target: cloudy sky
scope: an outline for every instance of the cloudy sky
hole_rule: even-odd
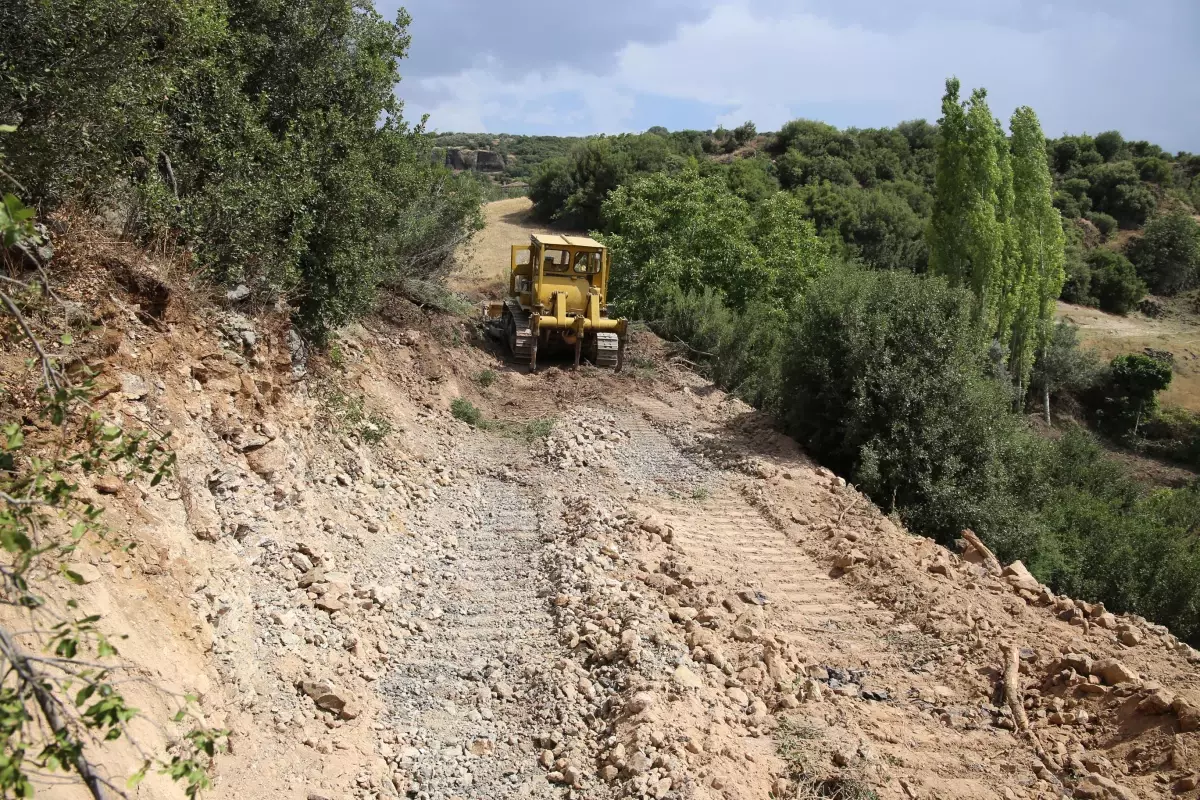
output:
[[[640,131],[652,126],[706,129],[753,120],[761,130],[773,130],[795,116],[819,119],[841,126],[884,126],[915,117],[936,120],[945,77],[957,74],[965,88],[987,87],[993,112],[1006,118],[1017,105],[1033,105],[1048,135],[1119,128],[1128,138],[1146,138],[1167,148],[1200,151],[1200,0],[660,0],[375,0],[388,17],[402,4],[411,13],[413,43],[398,90],[410,119],[428,113],[432,130],[558,134]]]

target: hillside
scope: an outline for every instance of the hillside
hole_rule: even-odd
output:
[[[1061,797],[1167,796],[1193,784],[1200,769],[1200,655],[1160,627],[1051,594],[1016,565],[993,574],[970,548],[958,555],[903,530],[843,480],[818,467],[764,417],[677,364],[652,333],[634,336],[639,367],[624,376],[554,367],[529,376],[493,354],[472,321],[393,302],[378,315],[337,334],[337,363],[289,352],[283,321],[209,304],[174,285],[157,321],[137,313],[146,300],[114,283],[106,265],[130,260],[101,241],[59,242],[71,273],[53,272],[68,299],[99,287],[114,298],[76,347],[122,388],[101,400],[101,411],[169,426],[179,458],[174,478],[154,488],[138,480],[92,484],[118,540],[137,541],[132,555],[105,540],[89,541],[74,559],[84,584],[58,589],[96,613],[151,682],[196,693],[204,717],[231,730],[231,752],[218,756],[211,798],[544,797]],[[1002,699],[1007,645],[1020,656],[1018,703],[1030,719],[1028,736]],[[455,419],[450,403],[462,396],[505,426],[483,431]],[[133,268],[147,286],[164,278],[160,263],[143,260]],[[137,789],[143,799],[175,796],[154,777]],[[148,683],[131,693],[141,707],[157,707]],[[105,762],[116,775],[135,761]]]
[[[946,79],[939,120],[862,130],[797,119],[768,134],[754,126],[578,138],[427,133],[423,105],[461,92],[532,127],[543,104],[511,103],[501,85],[518,75],[490,57],[506,8],[448,9],[442,41],[420,42],[413,58],[468,58],[473,67],[447,82],[406,65],[419,26],[405,9],[358,2],[20,0],[0,6],[0,533],[0,797],[89,800],[529,800],[1036,800],[1200,797],[1200,481],[1200,415],[1194,337],[1200,281],[1199,158],[1106,133],[1049,139],[1031,106],[998,121],[985,89]],[[586,75],[572,66],[521,85],[532,92]],[[460,108],[453,119],[494,119],[490,110]],[[473,41],[464,23],[488,26],[486,47]],[[512,251],[547,231],[595,237],[545,239]],[[515,54],[553,69],[539,49]]]
[[[795,120],[776,133],[758,134],[751,123],[733,130],[671,132],[659,127],[645,133],[586,139],[475,134],[446,134],[435,139],[439,146],[489,147],[509,159],[504,175],[528,181],[539,219],[588,230],[605,229],[598,208],[609,191],[643,174],[684,169],[691,162],[705,175],[721,176],[736,195],[754,203],[782,189],[802,199],[809,219],[842,256],[879,269],[926,270],[929,256],[925,237],[933,205],[936,127],[922,120],[901,123],[894,128],[841,130],[819,121]],[[1061,299],[1124,314],[1148,291],[1172,293],[1177,290],[1150,272],[1127,262],[1097,262],[1093,252],[1114,252],[1138,260],[1134,245],[1151,218],[1179,208],[1194,215],[1200,205],[1200,157],[1183,151],[1174,155],[1147,141],[1125,141],[1117,131],[1096,135],[1068,135],[1045,143],[1053,181],[1054,203],[1067,221],[1067,280]]]

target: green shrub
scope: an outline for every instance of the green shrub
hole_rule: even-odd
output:
[[[493,370],[489,369],[483,369],[476,377],[477,383],[483,388],[488,388],[494,383],[497,377],[497,373]]]
[[[1142,354],[1130,354],[1114,357],[1109,366],[1107,380],[1097,387],[1092,400],[1100,425],[1105,429],[1117,435],[1136,435],[1142,422],[1153,417],[1158,408],[1157,394],[1168,387],[1172,379],[1172,369],[1169,363]]]
[[[967,293],[950,288],[940,279],[927,279],[900,273],[865,273],[840,270],[818,280],[806,297],[795,331],[785,343],[782,395],[789,427],[815,456],[852,480],[885,508],[907,508],[920,517],[919,529],[944,538],[958,533],[958,526],[982,514],[980,499],[992,495],[1003,474],[1002,440],[1012,428],[1006,394],[987,378],[979,331],[972,325]]]
[[[1066,302],[1092,306],[1097,305],[1097,300],[1091,293],[1091,269],[1084,254],[1083,248],[1078,243],[1068,243],[1065,252],[1064,268],[1066,276],[1060,298]]]
[[[1089,389],[1097,383],[1103,372],[1097,355],[1093,351],[1081,349],[1077,326],[1061,321],[1056,323],[1045,346],[1037,356],[1032,374],[1032,387],[1040,392],[1048,391],[1053,396],[1061,392],[1078,393]]]
[[[1084,178],[1080,178],[1076,177],[1067,179],[1062,182],[1062,190],[1069,195],[1082,202],[1086,200],[1091,186],[1090,181]]]
[[[1171,161],[1158,157],[1135,158],[1134,162],[1143,181],[1154,183],[1164,186],[1171,186],[1173,175],[1173,169]]]
[[[778,192],[780,185],[772,174],[770,160],[756,157],[735,160],[727,169],[726,178],[730,191],[749,202],[754,203],[764,200]]]
[[[1095,297],[1100,308],[1108,312],[1124,315],[1134,308],[1146,294],[1146,286],[1137,275],[1137,271],[1129,260],[1118,253],[1103,248],[1099,248],[1090,252],[1087,257],[1087,262],[1090,269],[1090,293]]]
[[[1200,272],[1200,225],[1187,211],[1177,210],[1154,218],[1146,227],[1144,235],[1134,242],[1128,253],[1139,275],[1154,293],[1170,295],[1196,286]]]
[[[668,298],[676,291],[686,295],[710,290],[722,294],[730,305],[738,309],[753,301],[780,302],[796,292],[825,267],[827,252],[804,217],[802,204],[786,193],[777,193],[752,206],[732,193],[719,177],[704,178],[691,169],[676,175],[658,173],[642,176],[612,192],[604,206],[604,218],[611,233],[600,237],[610,248],[612,263],[611,293],[628,313],[654,319]]]
[[[757,130],[755,125],[752,121],[748,121],[733,129],[732,134],[733,140],[740,146],[747,144],[757,136]]]
[[[1101,234],[1106,241],[1119,227],[1117,220],[1110,215],[1099,212],[1095,212],[1088,215],[1088,219],[1094,224]]]
[[[1170,459],[1192,467],[1200,467],[1200,414],[1178,407],[1165,407],[1157,411],[1138,431],[1143,440],[1139,444],[1144,451],[1151,455]]]
[[[1098,165],[1091,168],[1088,174],[1091,182],[1089,194],[1095,210],[1114,216],[1122,227],[1138,227],[1154,212],[1157,201],[1152,191],[1143,184],[1137,170],[1130,161],[1118,161]]]
[[[1095,148],[1106,161],[1112,161],[1116,159],[1125,152],[1125,145],[1123,137],[1118,131],[1109,131],[1098,134],[1095,138]]]
[[[451,412],[454,417],[474,427],[478,427],[483,419],[482,411],[465,398],[457,397],[451,403]]]
[[[1084,214],[1080,203],[1077,198],[1063,191],[1059,191],[1054,194],[1053,201],[1055,208],[1057,208],[1065,219],[1069,220],[1079,218]]]

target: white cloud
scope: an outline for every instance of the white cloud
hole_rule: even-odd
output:
[[[429,110],[433,127],[443,130],[553,130],[560,133],[616,132],[630,129],[638,99],[659,97],[712,109],[710,119],[636,120],[644,125],[711,127],[752,119],[761,130],[775,129],[792,116],[811,116],[839,124],[888,125],[915,117],[937,118],[943,80],[953,74],[962,80],[965,93],[978,86],[987,87],[993,112],[1006,118],[1017,105],[1028,104],[1037,110],[1049,135],[1119,128],[1128,135],[1183,147],[1200,126],[1200,91],[1195,80],[1162,80],[1162,63],[1134,57],[1139,35],[1120,21],[1104,14],[1070,15],[1049,24],[1062,27],[1010,26],[991,21],[916,15],[902,28],[887,31],[832,19],[802,10],[757,10],[744,0],[727,0],[698,22],[681,25],[672,37],[654,44],[628,43],[617,53],[615,66],[604,75],[594,75],[581,68],[560,66],[545,74],[532,72],[517,80],[500,79],[500,71],[477,66],[449,76],[418,79],[412,110]]]
[[[454,75],[420,78],[413,82],[417,89],[417,100],[407,102],[410,115],[430,114],[430,127],[445,131],[500,132],[504,129],[539,129],[552,128],[561,133],[581,134],[618,129],[629,117],[633,109],[633,95],[613,85],[611,79],[586,74],[573,69],[559,68],[550,74],[529,73],[517,80],[502,79],[496,70],[484,66],[466,69]],[[563,107],[563,94],[579,94],[578,108]]]

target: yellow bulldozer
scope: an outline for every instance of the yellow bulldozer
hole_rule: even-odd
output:
[[[536,370],[539,351],[573,349],[576,369],[584,355],[598,367],[614,367],[619,371],[622,366],[627,335],[627,320],[610,318],[607,303],[607,288],[610,266],[609,254],[605,246],[588,237],[533,234],[530,245],[512,245],[508,292],[505,300],[485,303],[485,314],[497,323],[497,331],[516,360],[529,363],[531,370]]]

